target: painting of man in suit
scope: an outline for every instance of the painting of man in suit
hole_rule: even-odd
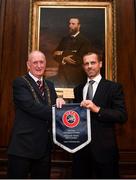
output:
[[[53,81],[56,87],[63,88],[67,87],[72,88],[80,82],[84,80],[85,74],[82,68],[82,55],[91,49],[97,49],[101,51],[105,51],[105,10],[101,8],[71,8],[42,8],[40,12],[40,20],[39,49],[44,52],[46,52],[47,58],[47,67],[46,74],[47,78]],[[73,41],[73,45],[65,43],[71,34],[75,35],[69,41]],[[63,55],[58,55],[59,51],[63,51]],[[76,29],[72,32],[73,26]],[[73,25],[73,20],[75,24]],[[67,56],[67,58],[63,59]],[[86,16],[83,15],[86,14]],[[75,40],[74,37],[75,36]]]
[[[61,83],[66,86],[69,87],[74,87],[76,83],[77,84],[84,80],[86,77],[82,67],[82,57],[83,55],[91,50],[91,46],[89,40],[85,37],[84,37],[80,31],[80,21],[78,18],[74,17],[71,17],[68,24],[69,29],[69,33],[67,36],[63,37],[58,46],[55,50],[53,56],[54,54],[54,58],[59,64],[58,75],[59,85]]]

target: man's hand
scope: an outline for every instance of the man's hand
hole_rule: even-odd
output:
[[[90,100],[83,100],[80,105],[82,107],[84,107],[88,109],[93,112],[98,113],[100,109],[101,108],[97,106]]]
[[[69,55],[65,57],[64,57],[62,61],[62,64],[76,64],[76,61],[72,59],[73,55]]]
[[[62,108],[62,105],[66,104],[65,103],[64,99],[62,98],[57,98],[56,100],[56,104],[57,108]]]

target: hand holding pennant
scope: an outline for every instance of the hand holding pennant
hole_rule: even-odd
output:
[[[55,144],[56,144],[65,150],[71,153],[74,153],[81,149],[85,146],[90,143],[91,139],[91,129],[90,116],[90,112],[88,109],[81,107],[80,108],[80,104],[72,103],[68,104],[66,104],[61,107],[63,108],[58,108],[55,106],[52,107],[53,123],[53,140]]]

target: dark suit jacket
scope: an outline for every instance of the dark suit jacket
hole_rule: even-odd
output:
[[[59,45],[56,50],[59,51],[63,51],[63,54],[58,56],[55,56],[55,59],[58,63],[59,61],[59,70],[58,75],[59,73],[59,78],[61,79],[61,83],[66,83],[67,87],[70,87],[78,84],[82,81],[85,80],[86,76],[82,68],[82,59],[83,55],[87,53],[91,50],[91,46],[89,41],[80,33],[74,38],[72,38],[69,36],[64,37],[59,44]],[[72,60],[73,58],[76,62],[76,64],[75,65],[71,64],[67,64],[63,65],[62,62],[63,57],[67,56],[69,55],[73,55]]]
[[[118,157],[118,152],[115,134],[115,126],[114,128],[115,123],[123,123],[127,120],[127,115],[125,106],[124,97],[121,84],[116,83],[108,80],[102,79],[101,80],[96,91],[93,101],[96,105],[100,107],[100,112],[98,113],[91,113],[91,132],[92,138],[91,143],[85,148],[89,148],[92,154],[96,161],[101,162],[116,161]],[[82,93],[83,95],[83,88],[85,84],[80,85],[74,89],[75,97],[75,102],[76,102],[80,103],[81,102],[83,98]]]
[[[49,151],[50,147],[50,124],[52,120],[51,107],[51,105],[49,106],[46,97],[44,100],[39,89],[34,80],[27,74],[26,76],[25,76],[30,83],[34,90],[39,102],[36,102],[28,82],[21,77],[16,79],[13,83],[13,97],[16,110],[15,116],[15,120],[12,133],[11,140],[9,145],[8,154],[20,156],[24,157],[35,158],[33,159],[39,158],[45,155],[45,153]],[[56,99],[56,93],[54,87],[54,85],[49,81],[45,80],[45,81],[48,86],[50,92],[51,104],[56,104],[55,103]],[[46,95],[46,91],[45,89],[45,93]]]

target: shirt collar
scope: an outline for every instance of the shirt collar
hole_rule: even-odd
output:
[[[101,74],[97,75],[95,78],[91,79],[87,78],[87,82],[88,84],[90,80],[94,80],[95,82],[99,83],[102,77]]]
[[[36,83],[38,80],[39,80],[43,81],[43,77],[42,77],[39,79],[32,74],[31,72],[28,72],[29,74]]]
[[[76,34],[72,35],[72,37],[76,37],[80,32],[78,31]]]

